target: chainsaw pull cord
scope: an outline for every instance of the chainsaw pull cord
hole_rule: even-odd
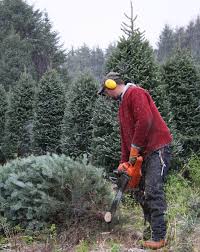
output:
[[[166,166],[166,165],[163,159],[162,155],[162,151],[160,148],[159,152],[159,156],[162,167],[161,172],[161,176],[163,176],[164,170],[164,169]]]

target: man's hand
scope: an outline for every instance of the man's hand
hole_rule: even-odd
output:
[[[130,163],[128,162],[123,162],[125,163],[120,163],[117,169],[112,171],[114,172],[113,173],[116,175],[120,175],[125,171],[127,170],[130,165]]]
[[[137,158],[139,155],[140,148],[134,145],[131,145],[131,147],[129,159],[129,163],[132,165],[134,165],[137,159]]]
[[[129,162],[125,162],[120,164],[119,165],[117,170],[119,171],[123,171],[127,170],[130,165],[130,163]]]

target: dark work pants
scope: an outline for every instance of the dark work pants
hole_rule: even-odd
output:
[[[167,207],[165,199],[164,186],[164,181],[165,183],[167,173],[169,169],[170,161],[170,149],[168,145],[164,147],[155,151],[148,156],[144,161],[142,167],[142,178],[139,187],[139,191],[135,194],[136,198],[142,207],[144,215],[145,221],[149,221],[152,231],[152,238],[155,242],[165,238],[166,232],[166,224],[164,216]]]

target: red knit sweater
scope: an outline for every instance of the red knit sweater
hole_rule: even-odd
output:
[[[166,124],[160,114],[153,100],[148,92],[144,89],[140,87],[136,86],[130,86],[126,91],[119,107],[119,116],[121,139],[121,162],[128,162],[129,158],[131,144],[141,147],[145,155],[168,144],[172,141],[172,136]]]

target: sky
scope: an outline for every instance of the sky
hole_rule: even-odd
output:
[[[124,16],[125,12],[129,17],[131,13],[130,0],[25,0],[28,4],[33,5],[34,9],[39,9],[42,11],[46,11],[52,24],[53,30],[57,31],[60,37],[60,41],[65,49],[77,48],[83,45],[84,43],[91,48],[98,46],[103,49],[106,49],[110,43],[118,40],[123,34],[121,30],[122,21],[129,24],[128,19]],[[174,28],[182,26],[187,26],[190,21],[195,20],[198,15],[200,15],[200,0],[132,0],[134,17],[137,15],[136,24],[140,31],[144,31],[145,37],[155,49],[156,48],[159,36],[165,24],[167,24]]]

